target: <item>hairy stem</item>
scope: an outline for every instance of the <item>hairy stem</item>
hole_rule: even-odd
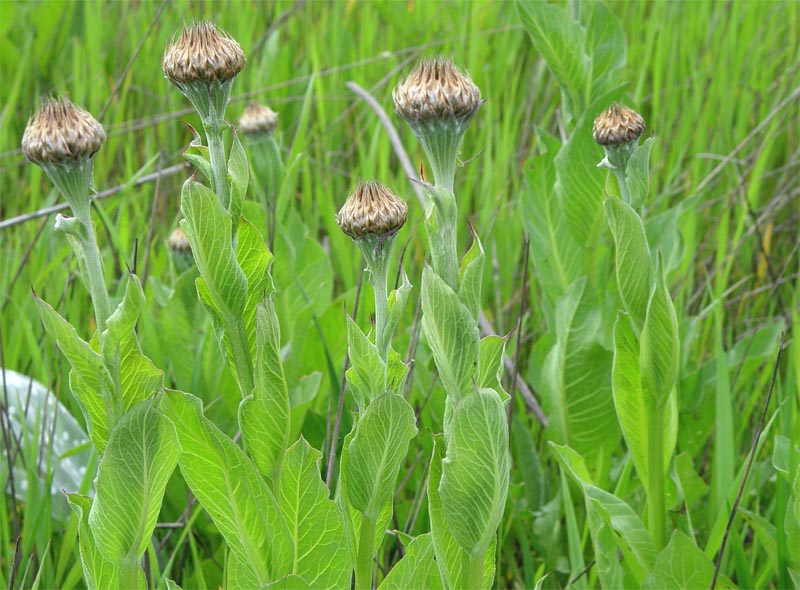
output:
[[[210,160],[213,176],[214,190],[216,195],[220,202],[226,210],[230,208],[230,199],[229,188],[227,178],[227,161],[225,156],[224,137],[223,133],[224,121],[216,120],[204,125],[209,151]]]
[[[93,305],[98,330],[101,334],[105,329],[107,321],[111,314],[111,303],[106,287],[103,267],[93,225],[91,219],[89,204],[88,198],[85,207],[73,207],[73,213],[83,227],[79,240],[85,265],[86,279]]]

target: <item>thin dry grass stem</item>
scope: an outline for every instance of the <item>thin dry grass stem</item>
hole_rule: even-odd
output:
[[[147,183],[155,181],[164,176],[171,176],[182,172],[191,165],[187,162],[168,167],[158,172],[142,176],[132,183],[127,183],[115,186],[100,192],[94,196],[93,201],[104,199],[115,195],[128,188],[137,187]],[[53,213],[59,212],[69,208],[67,203],[62,202],[55,205],[39,209],[35,211],[10,218],[4,220],[0,220],[0,230],[24,223],[31,220],[50,215]]]
[[[160,153],[157,162],[156,178],[153,197],[148,223],[148,232],[145,247],[145,252],[141,280],[142,284],[146,284],[148,275],[150,255],[155,226],[155,218],[160,192],[161,175],[160,174],[163,159]]]
[[[331,433],[330,424],[331,417],[329,404],[326,422],[326,436],[329,451],[327,461],[326,484],[329,489],[332,489],[338,443],[344,406],[344,400],[346,392],[346,372],[349,366],[349,352],[346,352],[343,366],[335,419]],[[352,318],[356,320],[363,283],[365,262],[362,256],[362,263],[356,290],[352,313]]]
[[[738,489],[736,497],[727,522],[720,547],[717,554],[713,577],[710,586],[710,590],[715,589],[723,557],[727,542],[750,471],[756,455],[759,440],[763,430],[766,416],[776,381],[779,367],[780,359],[784,344],[785,335],[782,331],[772,374],[770,385],[762,410],[758,424],[754,432],[745,471]]]

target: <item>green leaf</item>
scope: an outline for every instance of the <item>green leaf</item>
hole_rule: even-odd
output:
[[[186,218],[180,223],[190,242],[195,262],[202,276],[198,281],[198,291],[201,291],[201,282],[208,298],[204,303],[213,307],[213,311],[225,321],[239,317],[244,311],[247,293],[247,282],[244,274],[237,263],[232,244],[232,231],[230,214],[224,209],[212,191],[203,185],[190,179],[184,183],[181,196],[181,211]]]
[[[348,314],[347,321],[348,347],[350,363],[351,365],[346,372],[347,381],[356,397],[359,407],[364,407],[387,390],[386,375],[386,365],[381,358],[378,350],[374,343],[370,341],[353,319]]]
[[[70,505],[78,520],[78,536],[82,568],[86,585],[89,590],[99,590],[116,587],[119,582],[119,568],[105,559],[97,548],[94,536],[89,525],[88,519],[92,505],[92,499],[78,494],[66,494]]]
[[[459,291],[458,296],[460,301],[470,310],[472,317],[477,318],[480,310],[481,284],[483,269],[484,257],[484,252],[480,241],[476,234],[474,235],[472,244],[469,250],[460,262],[459,285]]]
[[[637,146],[627,163],[626,174],[626,182],[631,199],[631,204],[636,208],[640,207],[648,200],[650,185],[650,155],[653,144],[653,137],[646,139],[641,145]]]
[[[203,416],[201,400],[190,394],[169,390],[162,409],[175,426],[181,450],[179,464],[185,480],[226,541],[229,549],[241,563],[249,567],[260,585],[278,579],[292,570],[293,546],[290,534],[274,497],[262,479],[256,467],[241,450],[211,422]]]
[[[505,348],[506,338],[494,335],[490,335],[481,339],[479,346],[479,373],[476,385],[480,388],[489,388],[504,394],[501,383],[503,371],[503,356]]]
[[[389,573],[380,585],[378,590],[405,590],[409,588],[424,588],[430,590],[444,590],[442,579],[435,559],[433,542],[431,533],[427,533],[414,538],[405,548],[405,556],[396,564],[392,568]]]
[[[439,375],[447,394],[455,400],[462,398],[474,390],[479,348],[479,333],[476,321],[470,310],[461,302],[455,292],[437,275],[427,266],[423,272],[421,295],[423,315],[422,326],[433,355]]]
[[[147,548],[157,521],[167,483],[176,465],[179,453],[174,429],[159,411],[157,400],[141,402],[122,417],[113,430],[99,466],[96,482],[96,496],[88,518],[98,549],[107,560],[117,565],[136,566]]]
[[[246,447],[261,473],[273,480],[279,476],[281,461],[288,444],[291,425],[289,395],[280,358],[280,336],[278,322],[271,299],[266,299],[257,307],[256,324],[255,386],[254,392],[239,404],[239,421]]]
[[[593,305],[585,288],[586,282],[583,277],[574,283],[563,298],[556,303],[555,318],[557,340],[545,358],[541,379],[542,402],[549,420],[546,432],[551,440],[573,447],[591,462],[600,455],[609,453],[616,446],[619,434],[611,392],[611,353],[597,343],[597,333],[601,320],[599,308]]]
[[[462,549],[449,530],[440,493],[440,488],[443,472],[443,436],[434,436],[434,448],[429,472],[428,487],[428,501],[434,552],[444,588],[454,590],[467,587],[468,582],[470,558],[469,554]],[[490,588],[494,579],[495,569],[495,551],[496,543],[493,543],[484,558],[484,579],[483,588]]]
[[[312,588],[343,588],[349,585],[352,573],[352,560],[341,514],[335,503],[328,498],[328,489],[320,477],[319,465],[321,454],[301,437],[286,453],[280,487],[281,495],[280,506],[294,542],[294,554],[292,572],[300,576]]]
[[[596,514],[589,517],[590,529],[594,539],[600,533],[604,542],[598,542],[596,547],[602,547],[609,538],[606,532],[598,529],[599,518],[615,532],[618,547],[623,556],[623,562],[636,580],[638,585],[642,583],[647,572],[652,568],[657,552],[649,533],[635,512],[626,502],[612,494],[594,485],[588,473],[584,459],[571,448],[550,443],[556,459],[572,480],[582,489],[586,502],[587,512]]]
[[[123,399],[123,410],[126,411],[140,402],[151,397],[163,389],[164,373],[154,365],[151,360],[143,355],[135,332],[137,323],[145,303],[145,297],[139,280],[135,275],[130,274],[123,299],[107,321],[107,326],[101,338],[102,351],[107,367],[118,367],[120,387],[120,392]]]
[[[536,51],[542,56],[562,90],[568,114],[573,117],[577,116],[582,112],[584,104],[586,72],[585,52],[586,38],[584,29],[560,6],[544,2],[533,2],[517,0],[515,4],[523,25],[530,36]]]
[[[89,435],[100,454],[104,451],[109,435],[109,421],[117,420],[115,414],[108,413],[113,406],[114,387],[112,378],[104,362],[103,357],[86,342],[79,337],[74,327],[70,324],[47,303],[36,296],[36,301],[40,317],[45,329],[55,340],[60,350],[67,358],[71,367],[69,380],[71,390],[78,402],[85,419]]]
[[[510,434],[510,439],[514,462],[522,478],[524,496],[527,501],[527,508],[534,512],[540,510],[547,497],[546,482],[542,469],[542,463],[527,424],[521,420],[515,413]]]
[[[387,315],[384,330],[384,337],[390,342],[395,333],[411,290],[412,286],[407,277],[404,271],[401,274],[401,285],[396,289],[392,290],[388,297],[387,308]]]
[[[344,493],[351,506],[372,520],[377,519],[382,509],[392,502],[398,472],[407,453],[408,444],[417,432],[413,409],[403,397],[393,393],[385,393],[373,400],[359,418],[355,428],[355,434],[348,443],[348,462],[346,472],[342,473]]]
[[[580,4],[581,20],[585,27],[587,39],[586,43],[588,68],[590,73],[588,79],[591,86],[591,97],[599,96],[618,86],[624,81],[622,77],[626,60],[626,41],[624,32],[617,17],[602,3],[601,2]]]
[[[594,141],[592,135],[593,122],[596,116],[621,97],[623,89],[617,88],[595,99],[581,115],[567,142],[557,154],[554,161],[557,174],[556,190],[563,207],[567,228],[578,244],[585,245],[592,244],[595,249],[600,241],[602,209],[607,171],[597,167],[597,163],[602,157],[602,151]]]
[[[679,345],[678,329],[676,312],[667,287],[665,277],[661,271],[660,256],[656,272],[657,278],[655,288],[652,292],[640,341],[639,362],[642,374],[642,384],[647,395],[653,395],[659,405],[665,403],[677,380]]]
[[[183,157],[201,172],[208,182],[213,182],[213,171],[210,163],[209,154],[209,147],[202,145],[202,138],[198,132],[192,126],[187,124],[193,135],[193,139],[183,154]]]
[[[669,543],[659,554],[656,560],[655,566],[646,579],[644,585],[645,590],[656,590],[666,588],[709,588],[713,575],[714,567],[711,561],[691,540],[687,535],[677,529],[673,533]]]
[[[582,250],[567,229],[561,201],[554,188],[556,181],[554,157],[562,145],[557,138],[541,133],[540,142],[543,153],[529,161],[524,170],[529,188],[523,193],[523,223],[531,238],[531,257],[546,296],[552,302],[566,293],[569,286],[580,276],[582,269]]]
[[[604,205],[609,224],[615,243],[615,266],[617,282],[622,301],[638,331],[642,329],[645,321],[653,277],[650,253],[644,226],[640,217],[630,206],[617,198],[613,197],[605,200]]]
[[[509,441],[506,415],[503,403],[498,393],[490,389],[481,389],[457,402],[446,434],[447,446],[439,492],[448,528],[453,537],[468,554],[476,555],[485,553],[492,543],[504,511],[509,479]]]
[[[234,222],[238,224],[249,180],[249,162],[244,148],[235,129],[228,162],[228,173],[230,181],[230,200],[229,211]]]
[[[269,268],[273,258],[258,230],[245,219],[240,219],[237,231],[237,262],[245,277],[247,286],[247,294],[244,309],[241,316],[241,322],[244,326],[247,336],[248,347],[252,358],[255,358],[257,345],[256,332],[256,316],[259,305],[273,294],[274,288]],[[277,350],[280,345],[279,327],[276,322],[275,328],[278,332]]]
[[[677,399],[674,395],[663,412],[664,422],[660,424],[652,424],[653,407],[656,401],[646,394],[642,384],[639,365],[639,347],[629,318],[620,312],[614,327],[614,352],[612,374],[612,387],[614,403],[620,426],[639,478],[647,486],[649,470],[649,444],[648,433],[653,430],[663,432],[665,439],[663,444],[665,474],[674,450],[677,436]]]

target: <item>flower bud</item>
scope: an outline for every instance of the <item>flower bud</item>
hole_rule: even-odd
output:
[[[271,109],[263,105],[253,103],[248,105],[239,120],[239,128],[242,134],[248,137],[256,137],[267,134],[272,134],[277,127],[278,115]]]
[[[387,187],[376,181],[368,181],[358,185],[342,207],[337,216],[337,223],[344,233],[354,239],[373,237],[383,238],[394,235],[404,224],[407,218],[407,205],[402,199],[392,193]]]
[[[163,56],[162,67],[165,76],[174,84],[179,87],[198,82],[223,82],[233,79],[245,66],[245,56],[239,43],[219,31],[215,25],[209,22],[201,22],[184,28],[177,40],[170,43]]]
[[[45,98],[42,102],[40,109],[29,121],[22,138],[22,149],[27,159],[40,165],[52,164],[73,165],[92,158],[106,140],[106,135],[102,126],[89,112],[75,105],[66,98],[57,99]]]
[[[168,239],[167,244],[173,262],[178,273],[181,273],[193,265],[194,261],[190,243],[183,229],[178,226],[170,235]]]
[[[449,60],[441,57],[421,61],[412,71],[393,91],[394,111],[411,125],[438,120],[453,120],[465,126],[477,112],[482,103],[480,91],[469,76],[463,73]]]
[[[628,107],[614,103],[595,119],[593,127],[593,138],[600,146],[619,146],[634,142],[645,132],[645,120],[637,113]]]

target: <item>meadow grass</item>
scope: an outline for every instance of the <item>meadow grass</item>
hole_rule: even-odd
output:
[[[0,220],[56,204],[59,198],[38,167],[28,165],[18,146],[27,120],[45,93],[65,94],[101,119],[110,138],[95,160],[96,189],[124,186],[118,193],[95,204],[95,217],[112,291],[128,268],[155,278],[169,276],[166,239],[178,220],[180,187],[189,169],[140,186],[129,186],[130,179],[179,164],[190,135],[182,120],[199,127],[199,119],[161,75],[161,56],[168,39],[187,21],[210,18],[240,42],[249,60],[235,84],[227,119],[235,121],[249,101],[265,102],[278,112],[290,187],[281,197],[303,225],[285,230],[307,234],[309,244],[293,266],[275,270],[278,285],[292,286],[292,273],[301,265],[325,285],[312,321],[318,338],[307,338],[294,374],[322,373],[321,388],[306,419],[303,434],[319,448],[327,443],[347,345],[342,308],[352,309],[362,263],[349,239],[336,228],[335,214],[358,179],[377,177],[408,199],[410,220],[396,239],[417,298],[425,256],[423,214],[380,121],[345,85],[352,80],[369,91],[392,116],[415,166],[425,161],[409,130],[391,114],[391,88],[419,57],[445,53],[471,74],[487,100],[466,136],[457,184],[463,228],[472,223],[487,251],[483,310],[498,335],[512,331],[524,299],[519,372],[537,391],[547,334],[541,291],[532,270],[522,292],[524,164],[541,132],[562,133],[559,87],[532,47],[511,3],[356,2],[142,2],[2,2],[0,9]],[[789,587],[783,518],[791,489],[773,470],[774,435],[800,440],[800,351],[794,335],[800,323],[798,245],[800,210],[800,49],[789,40],[800,38],[800,8],[793,2],[676,3],[662,1],[609,4],[627,34],[627,95],[648,123],[648,135],[654,135],[650,217],[682,201],[697,199],[680,220],[680,263],[668,282],[684,325],[683,355],[697,371],[683,377],[688,428],[679,446],[687,453],[697,497],[708,508],[692,514],[698,545],[715,555],[769,385],[778,333],[786,331],[786,345],[764,436],[721,570],[742,587]],[[30,290],[51,303],[86,336],[93,330],[92,310],[66,241],[52,231],[52,214],[0,229],[0,364],[46,383],[77,417],[63,360],[41,326]],[[496,587],[528,588],[549,571],[543,587],[564,587],[578,563],[591,564],[591,547],[575,487],[572,500],[557,497],[571,488],[559,477],[541,426],[517,399],[512,434],[512,490],[500,531]],[[0,583],[5,587],[82,587],[75,518],[51,521],[48,489],[30,485],[23,501],[6,498],[0,513]],[[225,550],[206,515],[189,498],[184,482],[174,475],[160,520],[183,525],[159,530],[148,555],[154,583],[162,588],[166,577],[182,579],[185,588],[218,584]],[[395,527],[413,534],[427,529],[414,517],[430,451],[428,442],[419,442],[402,472]],[[421,356],[413,369],[414,404],[427,410],[422,425],[435,431],[445,408],[428,358]],[[235,434],[235,390],[225,368],[204,392],[219,420]],[[410,303],[398,351],[412,343],[415,304]],[[42,466],[37,448],[15,457],[32,473]],[[156,359],[169,357],[156,336],[144,337],[145,349]],[[214,338],[208,337],[203,358],[222,365]],[[368,326],[372,298],[363,296],[357,320]],[[595,587],[598,579],[591,569],[573,585]],[[301,335],[284,325],[285,342],[303,346]],[[277,241],[275,258],[289,257],[288,241]],[[616,493],[635,495],[634,487],[621,478]],[[469,232],[459,229],[460,250],[466,250]],[[158,301],[157,285],[146,288],[149,301]],[[387,550],[382,561],[388,566],[400,553]],[[143,325],[158,328],[158,320],[143,318]],[[292,317],[289,296],[282,317]]]

